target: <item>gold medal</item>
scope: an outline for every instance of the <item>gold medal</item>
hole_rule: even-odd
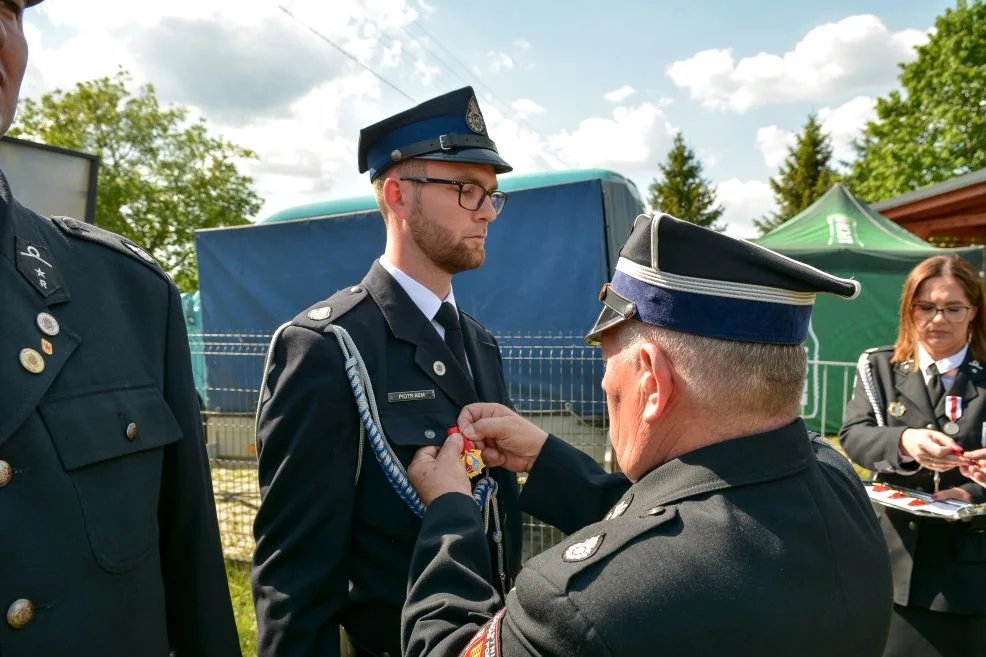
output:
[[[889,414],[894,417],[901,417],[905,413],[907,409],[902,403],[896,401],[889,404],[888,409]]]

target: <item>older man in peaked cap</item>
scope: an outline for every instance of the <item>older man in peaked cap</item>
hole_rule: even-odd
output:
[[[613,280],[601,291],[602,313],[586,339],[601,342],[606,368],[602,386],[607,395],[611,440],[623,474],[607,475],[588,457],[495,403],[468,405],[458,420],[462,434],[482,444],[487,463],[531,473],[521,497],[522,507],[570,534],[562,543],[527,562],[503,608],[488,585],[480,516],[471,501],[457,456],[459,438],[418,451],[409,472],[427,507],[411,566],[412,581],[403,617],[403,641],[407,657],[572,655],[613,657],[664,654],[680,657],[719,655],[880,656],[890,619],[891,587],[887,552],[864,490],[849,463],[798,418],[806,370],[804,341],[816,293],[854,298],[859,286],[750,244],[663,215],[639,217],[623,250]]]
[[[423,509],[403,471],[419,446],[442,444],[464,405],[478,401],[509,403],[496,341],[477,321],[459,309],[452,286],[453,275],[483,265],[486,234],[506,203],[506,194],[497,190],[497,175],[511,170],[490,138],[473,89],[466,87],[430,100],[365,128],[360,134],[358,170],[368,172],[386,228],[386,244],[364,279],[307,309],[279,331],[273,339],[259,405],[257,438],[262,502],[255,524],[254,589],[261,657],[327,656],[339,654],[339,626],[344,628],[358,655],[400,656],[400,615],[406,592],[408,568]],[[516,475],[496,467],[474,472],[468,495],[484,519],[480,526],[489,589],[502,599],[519,570],[521,551]],[[346,332],[363,365],[349,370],[336,331]],[[354,396],[351,377],[363,377],[363,390]]]
[[[221,549],[213,496],[178,289],[144,249],[119,235],[64,217],[43,217],[18,203],[0,174],[0,514],[5,528],[0,548],[0,652],[3,657],[169,657],[231,657],[240,653]],[[22,10],[39,0],[0,2],[0,65],[0,134],[10,127],[27,59]]]

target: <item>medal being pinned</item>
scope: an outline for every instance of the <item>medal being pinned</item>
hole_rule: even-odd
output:
[[[485,466],[481,456],[481,451],[475,448],[475,445],[466,437],[462,435],[463,443],[463,448],[460,454],[460,460],[463,464],[466,470],[467,475],[471,479],[481,474]],[[446,431],[449,437],[459,432],[458,427],[451,427]]]
[[[889,414],[894,417],[899,417],[903,416],[906,411],[906,407],[901,403],[896,401],[889,404],[887,409]]]

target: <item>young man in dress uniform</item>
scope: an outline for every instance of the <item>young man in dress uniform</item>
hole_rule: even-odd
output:
[[[521,500],[525,509],[571,534],[557,546],[527,562],[503,608],[488,584],[479,516],[470,503],[455,436],[442,448],[422,448],[410,467],[411,480],[428,506],[412,561],[412,583],[404,613],[403,640],[407,657],[461,655],[569,655],[614,657],[665,654],[680,657],[736,656],[877,657],[882,651],[890,619],[891,583],[886,548],[862,485],[848,462],[798,418],[806,371],[805,338],[815,293],[854,297],[859,286],[745,242],[663,215],[638,217],[611,281],[601,292],[602,313],[586,339],[602,343],[611,441],[624,474],[606,475],[593,460],[495,403],[464,408],[458,424],[465,435],[483,443],[486,462],[531,472]]]
[[[474,93],[467,87],[425,102],[360,131],[359,169],[369,173],[386,227],[386,248],[362,281],[309,308],[279,330],[272,342],[259,404],[257,438],[262,503],[255,523],[254,591],[261,657],[330,656],[340,652],[339,628],[343,626],[358,655],[400,656],[400,615],[406,592],[409,561],[420,523],[402,465],[381,467],[379,458],[406,465],[420,446],[441,444],[464,405],[482,400],[509,404],[497,342],[476,320],[458,310],[452,288],[453,274],[483,265],[485,237],[507,197],[497,190],[497,174],[511,171],[490,139]],[[504,597],[519,569],[521,517],[516,505],[517,487],[514,473],[494,468],[473,479],[473,493],[483,506],[484,556],[491,590]],[[362,423],[335,327],[348,331],[364,365],[375,415],[372,431]],[[495,482],[496,493],[484,497]]]
[[[144,250],[118,235],[63,217],[44,218],[16,202],[5,179],[0,175],[0,376],[0,513],[6,533],[0,544],[0,656],[11,657],[70,655],[82,657],[183,657],[240,655],[223,560],[179,291]],[[4,73],[0,91],[0,130],[10,128],[28,52],[23,31],[23,11],[41,0],[0,2],[0,60]]]

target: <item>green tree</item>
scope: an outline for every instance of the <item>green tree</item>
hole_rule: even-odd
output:
[[[100,156],[95,216],[95,224],[123,235],[149,250],[182,290],[189,291],[198,287],[193,234],[195,229],[245,224],[261,207],[261,198],[251,189],[252,179],[238,172],[237,161],[257,157],[253,152],[208,134],[204,120],[190,121],[187,107],[161,107],[150,84],[131,92],[129,74],[122,70],[114,76],[79,83],[69,91],[56,90],[37,99],[21,99],[16,122],[8,134]]]
[[[808,118],[802,132],[797,136],[794,144],[788,148],[787,156],[779,168],[778,175],[769,181],[778,210],[773,213],[753,222],[762,236],[799,213],[813,203],[837,181],[838,177],[831,167],[832,152],[831,138],[822,129],[816,115],[812,114]]]
[[[723,214],[724,208],[716,203],[716,188],[706,179],[702,178],[702,165],[692,150],[686,144],[683,136],[679,131],[674,138],[673,144],[664,163],[659,165],[660,175],[652,181],[649,187],[649,203],[652,208],[672,215],[683,220],[719,231],[725,229],[724,225],[715,223]]]
[[[917,60],[902,66],[899,79],[904,92],[894,91],[876,101],[876,119],[867,123],[860,139],[855,142],[856,156],[848,180],[853,192],[871,203],[986,167],[986,5],[980,0],[970,1],[958,0],[955,7],[948,9],[937,19],[928,43],[917,48]]]

